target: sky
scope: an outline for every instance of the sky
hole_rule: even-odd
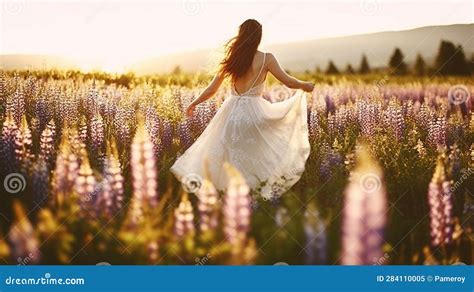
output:
[[[119,71],[128,65],[147,58],[176,52],[210,48],[220,48],[229,39],[235,35],[239,24],[248,18],[254,18],[263,24],[263,35],[262,46],[270,44],[384,31],[401,30],[425,26],[464,23],[473,23],[474,7],[472,0],[414,0],[410,1],[392,0],[315,0],[311,1],[271,0],[252,1],[248,0],[211,0],[113,1],[70,1],[10,0],[0,0],[0,54],[35,54],[64,56],[78,60],[86,67],[96,67],[106,70]]]

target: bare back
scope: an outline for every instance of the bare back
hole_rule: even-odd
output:
[[[233,81],[234,90],[239,94],[243,94],[251,89],[251,88],[261,84],[265,81],[267,72],[268,72],[267,65],[266,54],[259,51],[257,51],[255,55],[251,66],[247,72],[244,76]]]

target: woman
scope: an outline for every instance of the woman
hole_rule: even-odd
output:
[[[171,171],[183,182],[190,176],[202,175],[206,172],[218,190],[226,189],[227,180],[223,167],[224,162],[228,162],[237,168],[242,174],[251,188],[260,192],[265,199],[279,196],[298,181],[303,171],[310,149],[308,138],[306,98],[304,92],[300,90],[293,96],[283,102],[271,103],[262,97],[263,87],[268,71],[289,88],[303,90],[307,92],[313,91],[315,85],[310,82],[304,82],[288,75],[280,66],[278,62],[272,54],[258,51],[262,35],[262,25],[255,20],[249,19],[241,24],[238,35],[229,41],[225,57],[221,63],[221,68],[207,88],[187,107],[187,117],[192,116],[196,106],[210,98],[215,94],[226,77],[230,77],[232,86],[231,95],[224,102],[201,136],[195,142],[172,166]]]

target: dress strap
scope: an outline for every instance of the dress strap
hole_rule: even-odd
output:
[[[264,52],[262,65],[258,74],[250,87],[248,91],[253,88],[255,84],[260,76],[263,70],[265,63],[266,52],[265,54]]]

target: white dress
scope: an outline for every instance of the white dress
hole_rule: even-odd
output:
[[[293,96],[282,102],[272,103],[262,97],[264,83],[254,86],[263,69],[264,60],[261,69],[250,89],[242,94],[238,93],[233,85],[231,94],[224,102],[201,135],[177,160],[170,169],[181,182],[188,176],[198,176],[205,177],[205,160],[209,178],[218,190],[225,190],[227,185],[227,179],[223,165],[227,161],[240,171],[250,188],[260,193],[266,199],[271,199],[280,196],[295,184],[300,178],[305,168],[305,164],[310,152],[310,147],[308,137],[307,108],[306,95],[302,90],[298,90]]]

